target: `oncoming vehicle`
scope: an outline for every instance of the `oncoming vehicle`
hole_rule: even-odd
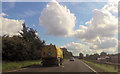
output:
[[[58,66],[62,65],[63,59],[63,53],[62,49],[61,49],[54,45],[51,44],[46,46],[42,49],[42,56],[41,54],[42,60],[42,65],[44,66],[53,65],[57,65]]]
[[[71,56],[70,61],[74,61],[75,60],[73,56],[72,58]]]

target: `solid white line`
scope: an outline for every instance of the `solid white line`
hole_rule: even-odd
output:
[[[82,61],[82,63],[94,72],[98,74],[97,71],[96,71],[88,65]]]
[[[9,71],[6,72],[14,72],[27,69],[29,68],[22,68],[20,69]]]

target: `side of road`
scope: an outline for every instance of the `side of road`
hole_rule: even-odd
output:
[[[31,65],[40,64],[41,64],[41,60],[37,60],[33,61],[27,61],[13,62],[4,62],[3,60],[2,65],[2,72],[6,72],[18,70],[22,68],[25,69],[23,68]]]
[[[85,60],[82,60],[83,62],[87,64],[96,71],[99,72],[118,72],[118,67],[116,70],[112,65],[102,64],[93,62]]]
[[[3,61],[2,64],[2,72],[13,72],[24,69],[27,69],[27,67],[32,67],[30,66],[39,65],[37,66],[41,65],[41,60],[34,60],[32,61],[26,61],[12,62],[7,62]],[[65,61],[69,59],[67,59],[62,60]]]
[[[97,73],[97,71],[93,69],[93,68],[83,61],[82,62],[82,63],[94,72]]]

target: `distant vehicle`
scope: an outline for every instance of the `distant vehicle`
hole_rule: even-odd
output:
[[[71,56],[70,61],[74,61],[75,60],[73,56],[72,58]]]
[[[43,66],[52,65],[57,65],[58,66],[62,65],[63,61],[63,53],[62,49],[61,49],[54,45],[51,44],[46,46],[42,49],[42,56],[41,54],[42,60],[42,64]]]

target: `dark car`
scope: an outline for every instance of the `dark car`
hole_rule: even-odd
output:
[[[74,57],[72,57],[68,60],[73,61],[75,60]]]

